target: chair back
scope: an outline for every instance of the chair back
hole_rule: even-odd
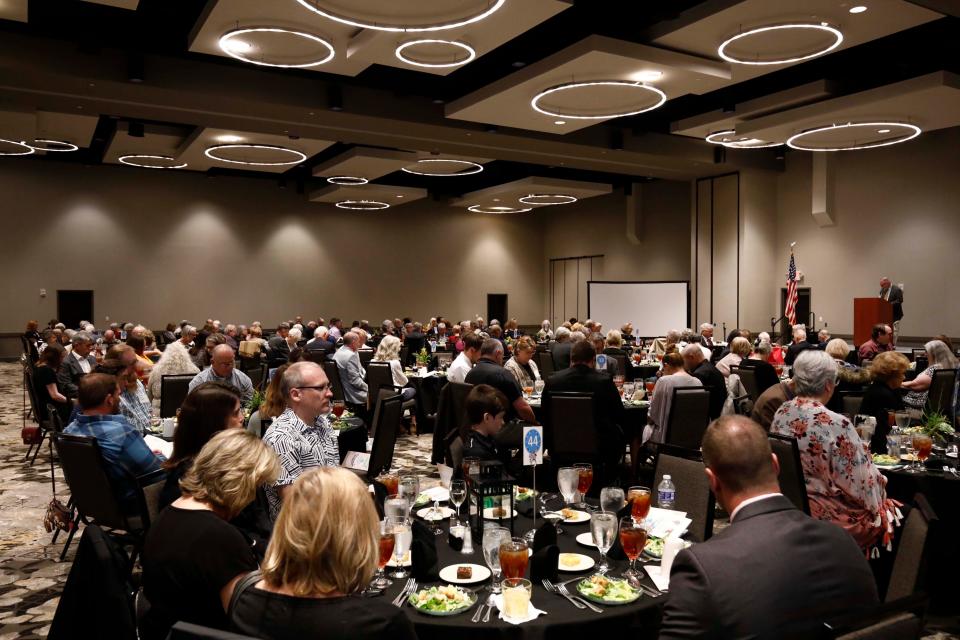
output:
[[[392,391],[384,390],[378,400],[373,422],[374,433],[367,473],[369,479],[373,479],[389,468],[392,464],[397,435],[402,415],[402,399],[400,395]]]
[[[376,352],[372,349],[362,349],[357,352],[362,367],[365,369],[369,366]]]
[[[459,434],[456,434],[450,442],[447,450],[446,463],[455,470],[461,468],[464,456],[465,445]]]
[[[938,369],[934,371],[927,398],[927,411],[940,413],[947,416],[953,427],[953,420],[957,394],[957,369]]]
[[[144,502],[150,523],[155,522],[159,514],[161,493],[165,485],[166,473],[161,476],[154,477],[153,479],[158,481],[140,482],[144,498]]]
[[[664,443],[688,449],[699,449],[703,435],[709,423],[710,399],[710,389],[699,387],[674,387],[673,394]]]
[[[370,362],[367,369],[366,378],[368,389],[367,394],[369,410],[374,408],[373,404],[380,396],[380,389],[394,390],[393,379],[390,362]]]
[[[859,629],[853,630],[835,637],[838,640],[919,640],[922,636],[923,620],[913,613],[903,612],[889,617]]]
[[[845,391],[840,393],[842,412],[845,415],[852,421],[857,414],[859,413],[863,398],[863,391]]]
[[[926,551],[930,528],[937,519],[936,515],[922,493],[914,496],[915,507],[910,512],[901,530],[899,544],[895,557],[888,587],[884,601],[888,603],[910,596],[922,589],[922,581],[925,564]]]
[[[703,462],[673,455],[660,451],[656,460],[652,490],[656,490],[665,475],[669,474],[676,489],[676,501],[673,509],[685,512],[692,521],[689,528],[689,537],[695,542],[702,542],[712,536],[715,506],[715,499],[710,489],[708,480],[704,472]]]
[[[452,433],[458,433],[466,421],[465,408],[465,399],[474,385],[464,383],[448,382],[440,392],[436,421],[433,437],[431,460],[434,464],[443,462],[447,445],[447,436]]]
[[[330,384],[333,395],[333,401],[345,401],[345,396],[337,362],[329,361],[323,361],[322,366]]]
[[[101,453],[96,438],[59,433],[53,435],[54,442],[64,475],[71,492],[71,499],[84,522],[91,521],[104,528],[129,531],[140,528],[131,523],[121,508],[110,480],[105,471]]]
[[[163,375],[161,379],[160,418],[174,417],[181,406],[189,391],[189,384],[195,374],[179,374],[177,375]]]
[[[756,402],[760,394],[758,389],[755,369],[751,367],[731,367],[731,375],[735,373],[739,376],[741,382],[751,401]]]
[[[553,374],[556,369],[552,354],[549,350],[543,351],[538,350],[534,355],[534,359],[542,378],[546,378]]]
[[[180,621],[173,625],[166,640],[257,640],[253,637]]]
[[[795,438],[777,434],[769,434],[768,436],[772,452],[776,455],[779,462],[780,470],[778,479],[781,491],[795,506],[806,514],[810,515],[809,502],[798,444]]]
[[[255,368],[251,369],[246,372],[250,379],[254,390],[263,392],[267,378],[268,370],[266,363],[262,363]]]
[[[548,398],[549,419],[547,440],[550,444],[551,456],[556,460],[567,460],[592,461],[598,458],[599,450],[594,415],[594,402],[593,395],[588,393],[551,393]]]
[[[400,347],[399,358],[402,366],[407,366],[410,362],[410,350],[408,345],[405,344]]]
[[[54,405],[48,403],[46,406],[46,410],[50,426],[50,427],[55,433],[59,433],[63,432],[64,426],[60,413]]]
[[[613,356],[617,363],[617,374],[627,377],[629,373],[628,364],[628,360],[626,356],[622,355],[615,355]]]

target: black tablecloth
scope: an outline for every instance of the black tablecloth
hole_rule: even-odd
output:
[[[362,418],[354,417],[342,419],[350,425],[342,429],[338,430],[338,445],[341,463],[342,463],[348,451],[353,451],[366,452],[367,430]]]
[[[446,375],[439,376],[433,375],[425,378],[417,376],[408,376],[409,385],[416,390],[416,406],[418,429],[418,433],[426,433],[432,430],[432,422],[428,417],[437,414],[440,392],[447,382]]]
[[[931,530],[927,546],[927,591],[931,599],[931,611],[942,614],[960,615],[960,603],[956,596],[955,578],[960,572],[960,506],[957,501],[960,496],[960,479],[942,470],[944,464],[956,468],[958,460],[947,458],[932,458],[927,462],[928,472],[921,474],[913,474],[900,470],[893,471],[880,469],[888,479],[887,496],[909,505],[916,493],[923,493],[939,520]]]
[[[660,364],[652,365],[645,364],[638,366],[631,363],[627,368],[626,375],[627,381],[630,381],[650,378],[655,377],[660,368]]]
[[[468,640],[473,638],[546,639],[567,639],[578,633],[596,637],[598,633],[606,637],[655,638],[658,632],[662,605],[667,595],[655,599],[643,594],[636,602],[621,606],[597,605],[604,609],[603,613],[577,609],[563,597],[546,592],[542,584],[533,584],[532,605],[548,613],[518,626],[500,620],[495,606],[488,623],[474,623],[470,621],[476,606],[486,601],[488,580],[470,588],[482,587],[478,604],[465,613],[450,617],[434,617],[419,612],[405,603],[404,608],[413,623],[419,639]],[[483,556],[481,540],[473,540],[474,553],[467,556],[450,548],[445,534],[436,537],[440,568],[453,564],[471,563],[486,566]],[[589,522],[573,525],[564,524],[558,543],[561,552],[577,552],[597,559],[600,555],[595,548],[582,546],[575,541],[576,536],[589,530]],[[521,515],[514,520],[514,535],[520,536],[533,527],[533,520]],[[384,596],[392,599],[398,595],[405,580],[395,580]],[[610,576],[617,577],[626,567],[626,562],[613,561]],[[573,578],[578,574],[561,572],[561,581]],[[641,581],[648,586],[654,586],[648,576]],[[437,583],[421,584],[418,588],[428,588]],[[579,575],[587,576],[593,573],[592,569]],[[567,586],[573,592],[574,582]]]

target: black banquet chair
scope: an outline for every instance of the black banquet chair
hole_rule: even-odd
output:
[[[776,455],[780,465],[779,482],[781,491],[795,506],[806,514],[810,514],[809,503],[798,445],[795,438],[777,434],[769,434],[768,436],[772,452]]]
[[[188,394],[189,390],[189,383],[196,376],[193,374],[179,374],[175,375],[163,375],[161,381],[160,418],[174,417]]]
[[[670,449],[665,447],[659,451],[655,466],[653,487],[658,487],[664,475],[669,474],[676,488],[676,501],[673,509],[686,512],[692,522],[689,527],[689,538],[695,542],[702,542],[712,537],[715,508],[715,498],[709,487],[709,483],[701,461],[666,453]]]
[[[709,423],[710,395],[709,389],[696,387],[675,387],[673,391],[673,397],[664,442],[670,445],[693,450],[699,450],[704,433]]]

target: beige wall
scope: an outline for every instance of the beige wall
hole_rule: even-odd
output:
[[[342,212],[327,205],[309,203],[292,188],[280,190],[273,181],[218,177],[212,180],[198,174],[6,159],[0,162],[0,186],[4,240],[0,260],[6,302],[0,310],[0,331],[20,331],[29,317],[44,322],[56,315],[56,289],[95,289],[95,324],[103,326],[106,317],[137,320],[154,327],[185,318],[198,322],[211,315],[225,321],[247,322],[258,319],[270,325],[297,314],[365,318],[376,324],[385,317],[408,315],[424,319],[439,312],[453,319],[486,313],[486,292],[508,293],[510,314],[529,324],[542,320],[544,256],[533,216],[481,216],[427,200],[392,209],[390,215]]]
[[[771,309],[779,306],[779,293],[789,256],[789,243],[795,241],[797,266],[806,276],[803,286],[811,287],[813,311],[836,333],[852,334],[852,299],[877,295],[881,275],[905,284],[902,335],[924,337],[942,333],[960,337],[960,280],[956,277],[960,259],[960,128],[925,133],[912,142],[886,148],[834,154],[833,195],[832,211],[834,226],[819,227],[811,216],[811,158],[809,153],[788,153],[786,172],[778,177],[774,239],[776,275],[768,298]],[[771,232],[769,225],[757,236],[758,243]],[[763,255],[756,266],[769,263]]]

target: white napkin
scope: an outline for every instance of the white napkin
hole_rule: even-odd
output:
[[[173,450],[173,443],[164,440],[156,436],[150,434],[144,435],[144,440],[148,447],[153,451],[159,451],[164,457],[168,459],[172,456]]]
[[[661,567],[656,565],[650,565],[648,564],[643,567],[646,572],[650,577],[657,589],[661,591],[667,591],[669,587],[669,582],[670,578],[669,573],[661,571]]]
[[[425,495],[428,501],[445,501],[449,500],[449,491],[445,488],[441,486],[435,486],[421,492],[420,495]]]
[[[526,618],[521,619],[505,618],[503,611],[503,598],[502,594],[494,595],[494,603],[499,612],[499,618],[509,623],[517,625],[534,620],[540,615],[545,615],[547,612],[538,609],[530,602],[528,609],[528,614]]]

